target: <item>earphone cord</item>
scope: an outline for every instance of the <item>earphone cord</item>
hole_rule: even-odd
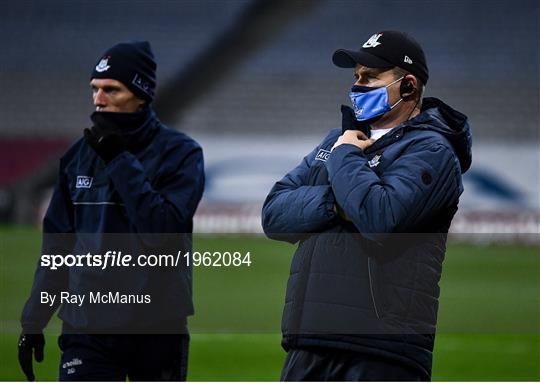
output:
[[[411,111],[406,120],[407,121],[409,120],[412,114],[418,105],[420,101],[420,98],[419,98]]]

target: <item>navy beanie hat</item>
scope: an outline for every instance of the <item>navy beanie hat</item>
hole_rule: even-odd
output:
[[[113,79],[121,82],[132,92],[139,98],[149,102],[153,102],[156,84],[156,64],[152,50],[149,42],[145,41],[134,41],[116,44],[105,52],[96,64],[91,75],[91,79]]]

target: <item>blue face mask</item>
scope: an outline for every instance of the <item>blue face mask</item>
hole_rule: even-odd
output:
[[[356,120],[359,121],[367,121],[381,116],[392,109],[403,100],[402,98],[392,105],[388,104],[388,92],[387,88],[392,85],[403,79],[403,76],[384,87],[377,88],[362,86],[353,86],[349,95],[354,108]]]

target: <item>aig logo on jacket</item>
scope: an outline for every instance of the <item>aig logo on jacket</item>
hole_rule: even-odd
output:
[[[320,148],[315,158],[315,160],[317,160],[325,162],[327,161],[331,152],[327,150],[321,149]]]
[[[76,187],[77,188],[90,188],[92,184],[93,179],[92,177],[84,176],[77,176]]]

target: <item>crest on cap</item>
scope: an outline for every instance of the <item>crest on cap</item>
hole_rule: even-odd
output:
[[[96,71],[101,73],[106,71],[111,67],[108,65],[108,61],[109,57],[104,57],[104,58],[100,60],[100,62],[96,65],[95,69]]]
[[[372,48],[377,46],[381,44],[381,42],[378,42],[378,40],[382,35],[382,33],[378,33],[373,35],[364,43],[362,47],[365,48]]]

